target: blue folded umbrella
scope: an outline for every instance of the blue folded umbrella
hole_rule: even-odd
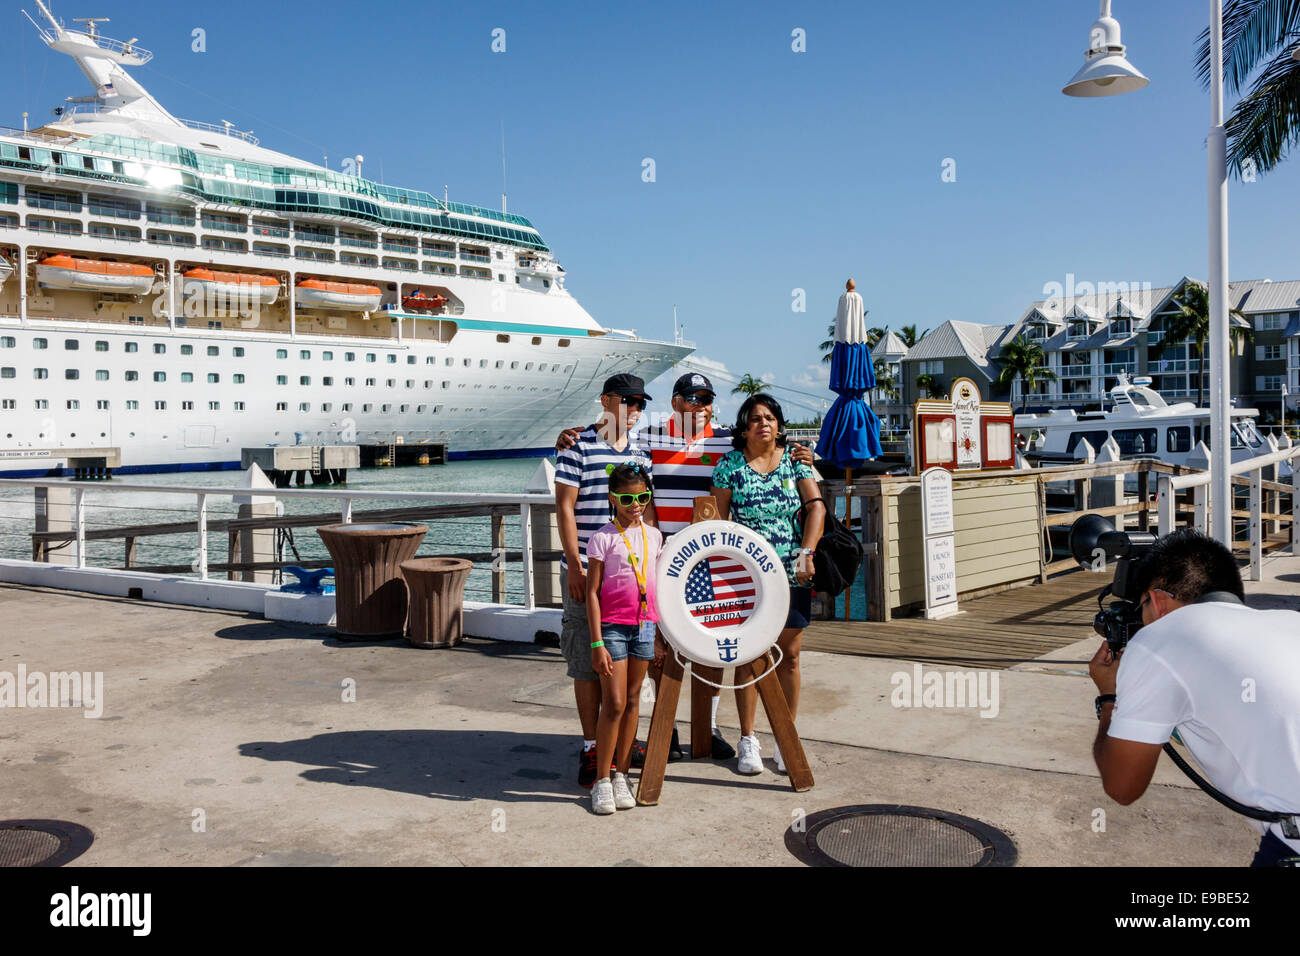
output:
[[[830,386],[839,396],[829,410],[823,422],[816,448],[819,455],[837,467],[849,469],[859,467],[882,454],[879,437],[880,425],[878,418],[863,398],[864,392],[876,386],[874,371],[868,347],[863,343],[849,344],[840,342],[835,344],[832,352]]]

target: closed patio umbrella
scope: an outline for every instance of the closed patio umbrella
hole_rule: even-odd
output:
[[[881,455],[879,419],[864,399],[865,392],[877,385],[866,334],[862,299],[850,278],[837,306],[829,386],[838,396],[823,420],[816,449],[820,456],[839,468],[850,469],[857,468]]]

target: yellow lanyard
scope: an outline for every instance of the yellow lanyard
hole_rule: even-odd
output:
[[[648,611],[648,605],[646,583],[646,573],[643,564],[644,557],[648,554],[648,543],[644,522],[640,522],[643,548],[641,559],[633,552],[631,543],[625,533],[625,529],[616,521],[616,526],[628,551],[629,561],[632,567],[639,591],[639,601],[638,616],[641,617],[644,612]]]

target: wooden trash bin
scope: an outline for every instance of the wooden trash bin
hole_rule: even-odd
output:
[[[369,639],[404,634],[408,605],[406,590],[400,567],[402,562],[413,558],[428,530],[427,525],[408,523],[356,523],[324,526],[316,529],[330,554],[335,569],[337,633],[342,638]]]
[[[443,557],[428,557],[408,560],[401,564],[401,571],[406,580],[409,597],[409,641],[412,646],[421,648],[448,647],[459,643],[463,635],[463,592],[472,564],[469,560]]]

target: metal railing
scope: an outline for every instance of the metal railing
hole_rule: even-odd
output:
[[[71,496],[67,529],[0,532],[0,542],[19,537],[30,540],[32,562],[46,562],[59,549],[71,547],[70,567],[173,575],[188,573],[202,581],[213,580],[212,573],[225,573],[232,581],[242,574],[277,572],[288,563],[308,568],[333,566],[322,543],[312,542],[312,556],[299,557],[298,545],[308,552],[307,542],[292,544],[293,558],[279,545],[273,561],[240,561],[241,544],[256,532],[274,532],[284,541],[292,542],[292,530],[359,521],[411,521],[430,525],[422,553],[469,558],[479,565],[467,593],[480,592],[494,603],[515,605],[531,610],[538,606],[538,576],[558,565],[559,552],[533,548],[533,522],[549,518],[555,507],[553,495],[351,490],[345,488],[245,488],[173,485],[159,486],[112,482],[96,484],[59,479],[0,479],[0,491],[25,488],[63,491]],[[284,503],[315,499],[337,504],[338,511],[290,514]],[[275,504],[274,514],[240,517],[233,507],[236,498]],[[211,535],[227,535],[227,561],[213,560]],[[101,542],[122,541],[124,562],[108,562]],[[141,554],[145,541],[152,541],[157,563],[146,567]],[[139,506],[103,499],[124,495],[146,497]],[[361,511],[355,505],[388,503],[385,510]],[[96,527],[90,516],[97,513],[112,524]],[[158,496],[180,500],[180,506],[158,504]],[[508,585],[509,567],[518,566],[516,584]],[[557,604],[561,596],[548,586],[542,590]],[[126,524],[123,519],[150,518],[152,523]],[[11,505],[20,499],[4,496],[0,505]],[[517,514],[518,523],[508,529],[507,518]],[[0,513],[2,527],[15,515]],[[96,546],[99,563],[92,562],[91,544]],[[156,521],[171,512],[172,521]]]
[[[1249,580],[1260,581],[1262,573],[1261,563],[1264,551],[1289,546],[1293,554],[1300,554],[1300,527],[1296,520],[1300,513],[1300,446],[1290,446],[1236,462],[1229,468],[1234,489],[1231,526],[1235,534],[1236,519],[1246,519],[1249,554]],[[1159,534],[1163,535],[1175,530],[1179,491],[1190,491],[1192,500],[1192,525],[1208,534],[1211,508],[1209,501],[1210,471],[1184,475],[1161,475],[1158,483],[1157,506]],[[1238,508],[1239,488],[1248,488],[1247,509]],[[1283,463],[1290,466],[1291,473],[1289,482],[1277,481]],[[1290,524],[1289,533],[1283,534],[1280,530],[1282,524]],[[1271,478],[1264,478],[1265,470],[1272,474]]]

